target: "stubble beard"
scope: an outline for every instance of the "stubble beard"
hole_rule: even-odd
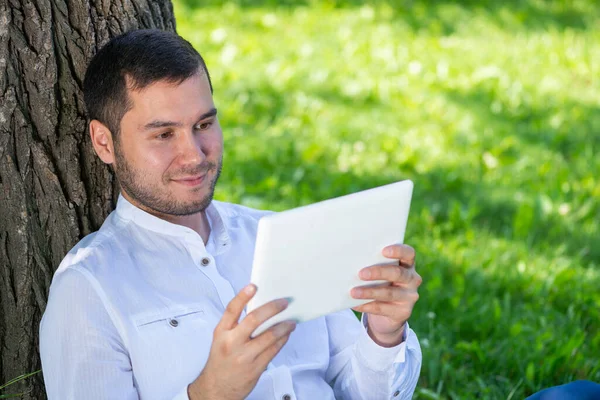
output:
[[[217,163],[206,161],[194,167],[178,171],[178,176],[193,176],[205,173],[207,178],[210,172],[214,172],[214,176],[209,185],[209,191],[205,196],[196,200],[185,202],[179,200],[168,191],[167,185],[171,179],[171,175],[164,175],[161,183],[153,183],[147,181],[143,172],[135,168],[128,163],[118,145],[115,145],[115,158],[114,171],[121,187],[138,205],[154,214],[180,216],[192,215],[204,211],[212,202],[216,185],[222,171],[222,156]]]

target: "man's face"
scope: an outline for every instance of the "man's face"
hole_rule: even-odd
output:
[[[140,91],[129,90],[128,94],[133,106],[122,118],[119,134],[115,144],[115,173],[125,193],[134,204],[154,214],[173,215],[189,215],[202,211],[210,204],[222,165],[223,143],[222,131],[219,125],[208,81],[204,73],[198,73],[178,85],[162,81],[156,82]]]

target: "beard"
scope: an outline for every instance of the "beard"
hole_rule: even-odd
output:
[[[204,211],[212,202],[214,191],[222,169],[222,157],[216,162],[205,161],[196,166],[183,168],[175,173],[171,173],[162,175],[161,182],[151,182],[143,171],[134,167],[126,160],[116,143],[114,150],[116,163],[113,164],[116,177],[122,189],[143,208],[152,212],[165,215],[184,216],[198,213]],[[206,185],[202,185],[194,190],[198,194],[197,198],[187,201],[179,199],[167,188],[172,177],[191,176],[205,174],[206,180],[211,172],[215,173],[213,179],[208,183],[209,192],[201,196],[201,191]]]

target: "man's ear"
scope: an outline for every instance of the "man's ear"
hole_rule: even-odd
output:
[[[97,120],[91,120],[90,123],[89,128],[91,140],[96,153],[103,162],[107,164],[113,164],[115,160],[114,143],[112,134],[108,127]]]

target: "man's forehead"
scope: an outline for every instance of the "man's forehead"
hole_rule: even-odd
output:
[[[210,113],[215,109],[209,85],[206,77],[197,74],[179,83],[163,80],[155,82],[139,90],[128,91],[128,99],[130,106],[124,117],[134,123],[138,130],[146,130],[147,125],[154,121],[168,121],[174,123],[170,125],[184,125],[190,122],[195,123],[198,117]]]

